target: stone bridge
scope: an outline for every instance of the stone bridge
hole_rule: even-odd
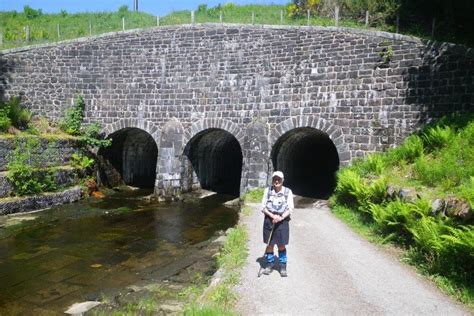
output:
[[[223,193],[238,194],[250,188],[267,185],[270,172],[276,168],[285,172],[287,185],[302,196],[327,197],[335,187],[335,171],[355,158],[393,146],[430,120],[446,113],[473,111],[474,52],[463,46],[431,42],[396,34],[330,27],[299,27],[211,24],[164,27],[116,33],[53,44],[0,52],[0,98],[21,94],[25,104],[36,113],[57,120],[78,95],[82,95],[86,103],[86,121],[102,123],[104,133],[113,139],[113,146],[101,152],[132,186],[154,187],[157,193],[167,195],[200,187]]]

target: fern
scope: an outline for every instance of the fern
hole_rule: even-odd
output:
[[[358,160],[353,163],[353,167],[361,176],[376,175],[378,176],[382,174],[386,166],[386,162],[384,158],[381,154],[373,153],[366,156],[365,160]]]
[[[413,223],[407,227],[408,231],[412,234],[413,237],[416,242],[417,246],[425,252],[437,256],[445,250],[445,245],[441,236],[446,229],[447,226],[439,219],[436,219],[432,217],[424,216],[414,223]]]
[[[396,165],[400,163],[400,161],[405,161],[409,163],[413,162],[417,158],[423,154],[424,150],[423,142],[420,136],[416,135],[411,135],[399,146],[395,148],[390,150],[387,157],[388,161],[393,165]]]
[[[373,203],[381,204],[382,203],[387,200],[387,186],[388,188],[387,180],[384,176],[373,181],[372,182],[367,191],[367,200]]]
[[[349,205],[359,206],[361,201],[365,201],[368,191],[366,182],[354,171],[349,168],[339,171],[337,177],[338,177],[338,181],[335,192],[337,198],[340,202],[344,204]]]
[[[433,151],[447,146],[451,142],[455,136],[455,134],[452,128],[448,126],[437,126],[430,128],[423,134],[422,138],[424,142],[425,146],[429,151]]]

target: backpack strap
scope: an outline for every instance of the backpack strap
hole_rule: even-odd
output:
[[[267,199],[266,200],[268,201],[270,197],[272,188],[272,186],[269,186],[267,194]]]

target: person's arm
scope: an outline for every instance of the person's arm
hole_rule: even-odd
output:
[[[261,203],[261,212],[265,213],[266,207],[267,198],[268,194],[268,186],[264,191],[264,192]]]
[[[288,207],[282,215],[282,217],[281,215],[282,220],[286,218],[292,214],[294,207],[294,200],[293,195],[291,189],[289,189],[289,191],[287,199],[287,203]]]

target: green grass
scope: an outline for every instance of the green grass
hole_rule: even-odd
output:
[[[229,230],[226,241],[217,259],[218,266],[223,272],[222,280],[215,286],[206,290],[202,297],[195,295],[195,299],[190,302],[185,311],[184,315],[234,315],[233,308],[237,300],[237,295],[233,289],[239,280],[241,267],[243,266],[248,255],[247,246],[247,230],[242,226],[238,226]]]
[[[72,14],[43,14],[37,17],[28,19],[24,13],[6,12],[0,12],[0,31],[3,35],[3,44],[2,49],[17,47],[27,45],[34,45],[94,35],[122,30],[122,17],[125,21],[125,28],[129,29],[144,28],[156,26],[156,17],[146,13],[140,12],[132,12],[128,11],[123,13],[115,12],[82,13]],[[28,26],[30,31],[30,42],[26,42],[24,27]],[[59,26],[59,36],[58,33],[58,24]]]
[[[125,19],[125,30],[147,28],[157,26],[157,17],[147,13],[124,10],[113,12],[77,13],[41,14],[35,17],[28,18],[24,12],[0,12],[0,32],[3,36],[3,45],[0,45],[0,49],[5,49],[29,45],[48,43],[63,40],[84,37],[122,30],[122,19]],[[230,3],[209,8],[201,6],[195,10],[195,23],[219,23],[221,14],[223,23],[270,25],[317,26],[336,26],[333,18],[313,16],[309,20],[305,17],[291,18],[287,16],[286,5],[237,5]],[[191,10],[184,11],[176,11],[159,18],[159,26],[191,24]],[[341,19],[338,26],[354,28],[365,28],[364,24],[357,20]],[[394,32],[395,26],[382,24],[375,29],[383,31]],[[407,35],[429,37],[429,35],[421,33],[416,29],[412,31],[408,31]],[[25,26],[28,26],[30,31],[30,41],[26,42]],[[283,12],[283,19],[280,13]]]
[[[252,189],[245,193],[241,198],[245,203],[260,203],[262,200],[263,195],[265,188],[254,188],[256,189]],[[245,206],[244,209],[245,211]]]

